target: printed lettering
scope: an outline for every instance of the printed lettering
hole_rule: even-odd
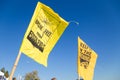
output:
[[[31,43],[31,44],[42,52],[44,51],[45,44],[37,38],[37,36],[33,33],[35,32],[31,31],[30,32],[27,37],[27,38]]]

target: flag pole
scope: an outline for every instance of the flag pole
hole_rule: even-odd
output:
[[[78,39],[78,50],[77,61],[77,66],[78,76],[78,80],[80,80],[79,68],[79,36]]]
[[[18,64],[19,58],[20,60],[21,52],[20,50],[18,54],[18,55],[14,64],[10,75],[9,80],[12,80],[14,73]]]
[[[80,80],[80,75],[78,73],[78,80]]]

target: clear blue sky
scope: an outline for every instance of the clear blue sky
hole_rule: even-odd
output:
[[[97,63],[96,64],[94,76],[94,80],[120,80],[120,27],[120,1],[118,0],[41,0],[39,1],[49,6],[62,17],[66,20],[69,21],[74,20],[80,22],[79,26],[78,27],[75,23],[71,23],[67,28],[62,36],[50,54],[48,60],[48,67],[46,68],[43,66],[37,63],[23,54],[22,55],[20,59],[19,63],[15,72],[15,75],[17,78],[18,74],[23,75],[34,70],[36,70],[39,72],[39,76],[41,80],[49,80],[53,77],[57,77],[58,80],[75,80],[77,77],[77,63],[76,65],[77,57],[77,37],[79,36],[95,51],[98,55]],[[0,0],[0,68],[5,67],[10,72],[11,70],[19,50],[24,34],[28,26],[32,16],[38,0]]]

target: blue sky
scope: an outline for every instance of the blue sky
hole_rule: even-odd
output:
[[[49,80],[53,77],[57,77],[58,80],[74,80],[78,77],[77,74],[77,63],[76,65],[77,57],[77,37],[79,36],[95,51],[98,55],[97,63],[96,64],[94,76],[94,80],[120,80],[120,75],[119,77],[120,71],[120,39],[120,1],[118,0],[58,0],[60,1],[52,0],[0,0],[0,68],[4,67],[10,72],[11,70],[19,50],[23,37],[28,26],[32,16],[37,3],[39,1],[49,6],[62,17],[66,20],[69,21],[74,20],[80,22],[79,26],[78,27],[75,23],[71,23],[67,28],[64,33],[61,37],[58,42],[53,49],[49,56],[48,61],[48,67],[46,68],[43,66],[37,63],[23,54],[22,55],[16,70],[14,76],[23,75],[23,76],[28,72],[32,72],[30,71],[36,70],[39,72],[39,76],[41,80]]]

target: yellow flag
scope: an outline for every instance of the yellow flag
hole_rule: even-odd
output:
[[[26,32],[24,36],[24,38],[21,46],[20,51],[37,62],[41,64],[42,64],[47,67],[47,59],[49,55],[50,52],[55,45],[56,43],[59,39],[62,34],[68,25],[69,23],[63,19],[56,13],[53,10],[47,6],[39,2],[38,2],[37,6],[34,12],[33,16]]]
[[[78,75],[80,76],[85,80],[93,80],[94,70],[96,62],[97,56],[97,54],[84,42],[78,37]]]

